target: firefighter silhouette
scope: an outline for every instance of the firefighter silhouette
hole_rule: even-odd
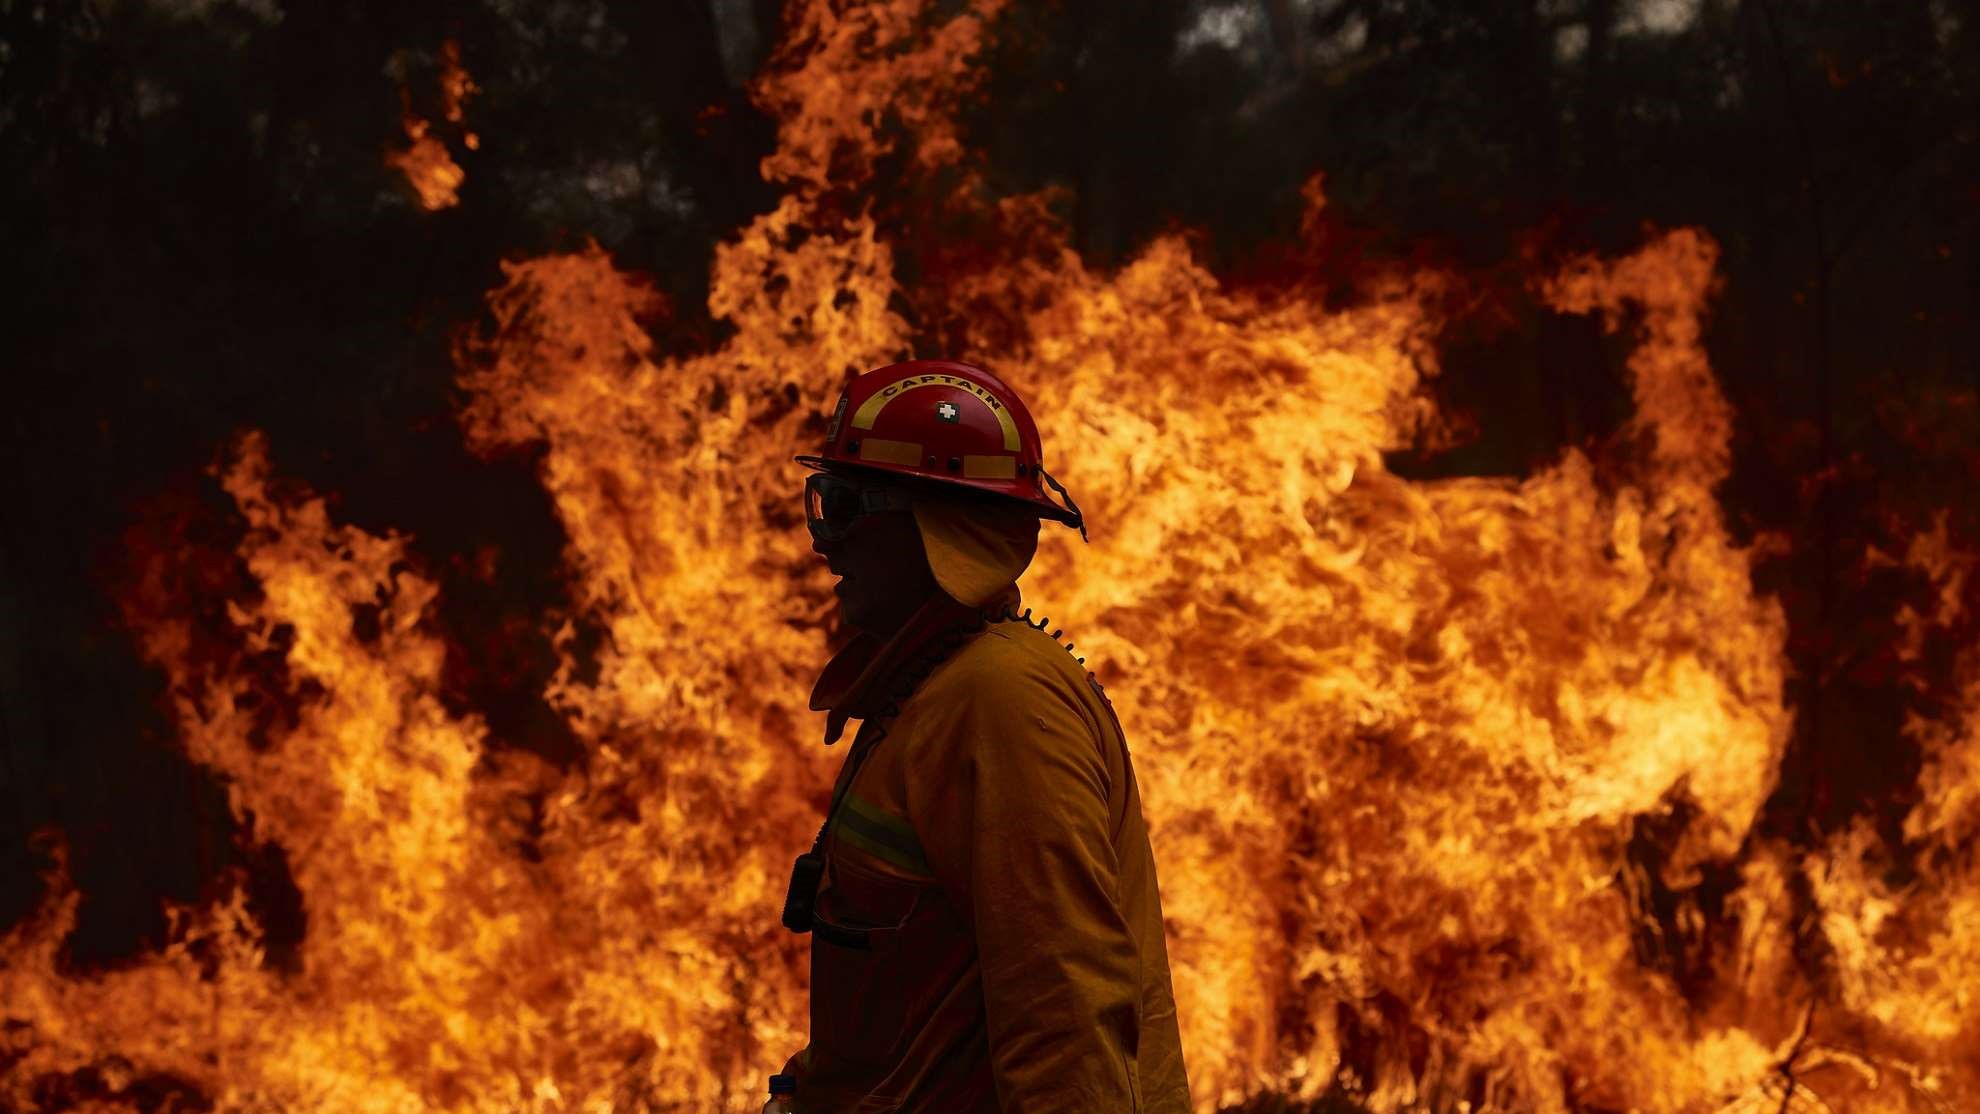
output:
[[[1154,862],[1129,752],[1109,699],[1078,657],[1025,608],[1016,581],[1034,555],[1041,518],[1086,531],[1078,505],[1044,469],[1039,433],[1018,394],[981,366],[934,360],[895,364],[853,378],[841,393],[820,454],[796,458],[812,469],[804,495],[814,548],[835,571],[842,617],[858,633],[821,671],[809,706],[826,714],[825,743],[835,743],[850,719],[861,721],[812,851],[798,859],[784,913],[787,927],[811,934],[810,1044],[787,1061],[799,1114],[1107,1111],[1182,1114],[1190,1111]]]

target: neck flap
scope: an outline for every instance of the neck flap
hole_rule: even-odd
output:
[[[894,705],[908,696],[924,675],[965,637],[1017,606],[1021,594],[1014,583],[978,607],[965,607],[944,592],[937,591],[890,638],[883,639],[861,631],[825,665],[810,696],[809,709],[828,711],[824,740],[829,747],[841,737],[847,720],[894,714]]]

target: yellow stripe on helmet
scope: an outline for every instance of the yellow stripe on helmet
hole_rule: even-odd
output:
[[[867,399],[852,417],[852,426],[858,429],[872,429],[875,421],[886,405],[908,391],[929,386],[949,386],[962,388],[984,403],[997,418],[1003,432],[1005,450],[1016,452],[1020,450],[1020,440],[1016,425],[1007,408],[982,386],[964,377],[945,374],[927,374],[908,377],[887,386]]]

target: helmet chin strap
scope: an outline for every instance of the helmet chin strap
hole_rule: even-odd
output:
[[[1071,524],[1078,528],[1084,543],[1090,543],[1084,523],[1083,515],[1066,489],[1040,465],[1038,471],[1043,480],[1062,498],[1074,518]]]

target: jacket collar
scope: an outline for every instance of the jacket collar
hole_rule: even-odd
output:
[[[901,686],[919,682],[915,667],[929,665],[928,654],[958,636],[966,634],[1016,608],[1022,596],[1014,583],[977,608],[966,607],[939,590],[892,635],[884,639],[861,631],[829,660],[816,681],[809,702],[810,709],[828,711],[824,741],[828,746],[838,741],[849,718],[869,719],[884,713],[891,702],[906,698]]]

